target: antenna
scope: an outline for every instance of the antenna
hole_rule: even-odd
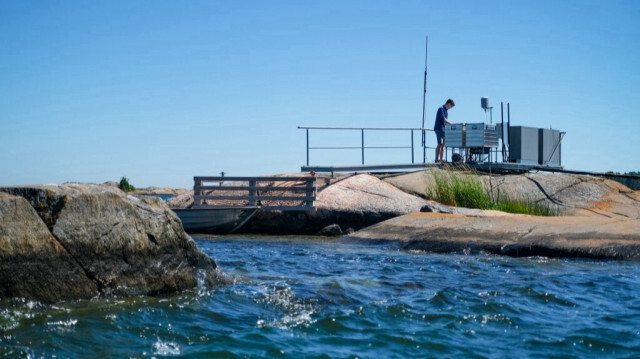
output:
[[[423,94],[423,100],[422,123],[421,127],[422,131],[422,136],[423,158],[423,163],[426,163],[426,146],[425,127],[424,129],[425,121],[425,112],[426,100],[427,78],[427,68],[428,40],[428,36],[426,36],[425,49],[425,67],[424,71]]]

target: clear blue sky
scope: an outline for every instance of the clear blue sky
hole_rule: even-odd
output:
[[[500,100],[511,104],[511,124],[559,129],[567,132],[562,149],[563,166],[570,169],[623,172],[640,170],[639,151],[640,113],[640,1],[320,1],[58,1],[0,0],[0,185],[38,184],[71,181],[100,183],[126,176],[134,186],[191,187],[193,175],[261,175],[297,172],[306,161],[304,132],[296,126],[384,127],[421,127],[425,35],[429,35],[429,68],[426,127],[432,127],[436,109],[450,96],[458,104],[449,114],[454,122],[481,122],[488,118],[480,107],[480,98],[487,95],[494,107],[494,123],[499,117]],[[316,151],[311,153],[311,165],[359,164],[359,152]],[[366,163],[410,163],[410,153],[382,154],[372,151]],[[341,137],[345,146],[359,146],[359,133]],[[332,141],[312,135],[312,147]],[[409,145],[408,136],[393,145]],[[435,141],[433,133],[428,133],[431,146]]]

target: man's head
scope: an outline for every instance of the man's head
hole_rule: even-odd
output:
[[[451,99],[448,99],[445,104],[445,107],[448,109],[446,110],[450,109],[455,106],[455,102]]]

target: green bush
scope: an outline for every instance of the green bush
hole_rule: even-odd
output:
[[[120,181],[119,186],[120,189],[126,193],[126,192],[130,192],[135,190],[135,187],[129,183],[128,179],[127,178],[123,176]]]
[[[435,186],[427,189],[427,196],[431,199],[444,204],[459,207],[474,208],[486,210],[488,209],[499,210],[504,212],[525,214],[543,216],[552,216],[559,213],[545,202],[527,201],[513,199],[505,197],[498,198],[494,200],[484,187],[478,175],[468,170],[464,171],[445,170],[433,173]]]

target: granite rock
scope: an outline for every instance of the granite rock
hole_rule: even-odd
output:
[[[559,210],[561,216],[543,217],[452,207],[429,201],[422,208],[420,213],[413,213],[388,220],[363,229],[350,235],[345,239],[377,243],[391,241],[406,249],[445,253],[451,252],[468,253],[479,252],[515,256],[579,257],[630,260],[640,260],[640,193],[632,190],[617,182],[596,177],[559,174],[548,174],[534,173],[519,175],[478,175],[488,191],[493,191],[493,195],[542,202]],[[408,192],[426,197],[433,182],[433,172],[422,171],[403,175],[387,177],[385,180]]]
[[[86,298],[94,296],[98,293],[97,285],[87,277],[82,268],[50,232],[43,221],[29,203],[23,197],[15,196],[0,192],[0,298],[9,297],[22,297],[48,301],[64,299]]]
[[[24,226],[18,228],[14,222],[5,219],[0,229],[5,234],[2,240],[15,246],[35,249],[12,257],[15,264],[22,260],[26,263],[42,256],[67,256],[75,271],[84,275],[95,289],[90,293],[77,289],[75,282],[59,283],[63,288],[66,284],[70,292],[77,291],[84,295],[70,297],[83,297],[102,294],[111,295],[149,295],[178,291],[195,287],[199,284],[213,286],[223,281],[215,262],[196,247],[195,243],[184,231],[178,218],[160,198],[128,196],[118,189],[108,186],[72,183],[67,183],[59,186],[37,186],[1,187],[0,192],[11,194],[11,198],[20,198],[23,205],[3,212],[4,217],[9,218],[25,211],[23,203],[29,203],[34,215]],[[65,298],[69,296],[40,295],[36,285],[40,282],[37,272],[25,272],[30,281],[24,281],[24,286],[31,286],[20,293],[32,293],[31,297],[51,301]],[[19,243],[27,241],[38,244],[29,246]],[[31,232],[37,230],[37,236]]]

